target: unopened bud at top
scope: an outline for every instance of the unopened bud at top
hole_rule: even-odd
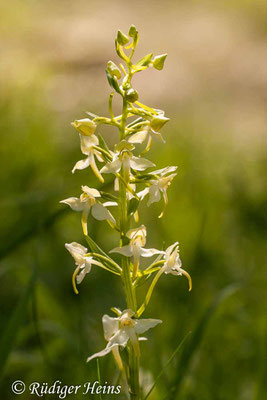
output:
[[[129,36],[132,37],[136,36],[137,32],[137,30],[135,26],[136,25],[131,25],[131,26],[128,33]]]
[[[153,117],[150,123],[151,128],[156,131],[159,131],[169,120],[169,118],[167,118],[162,115],[158,115]]]
[[[107,65],[107,69],[109,72],[111,76],[116,76],[119,80],[121,77],[121,73],[119,68],[114,62],[110,61],[108,61]]]
[[[94,133],[96,129],[96,125],[93,121],[88,118],[83,119],[77,120],[76,120],[70,124],[80,133],[80,134],[86,136],[90,136]]]
[[[118,44],[123,46],[127,44],[129,41],[129,40],[128,36],[123,33],[123,32],[119,30],[117,34],[117,40]]]
[[[162,70],[163,69],[165,60],[167,56],[167,54],[161,54],[163,55],[159,55],[154,58],[152,62],[154,68],[158,70]]]

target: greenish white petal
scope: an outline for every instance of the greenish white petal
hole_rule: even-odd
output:
[[[151,167],[155,166],[155,164],[148,160],[144,158],[138,157],[133,156],[130,160],[130,165],[132,169],[139,171],[141,171]]]
[[[133,256],[132,255],[132,249],[130,245],[128,245],[121,247],[117,247],[111,250],[110,253],[118,253],[123,255],[127,257]]]
[[[91,212],[93,217],[98,220],[109,220],[114,223],[115,223],[115,220],[111,213],[101,204],[99,203],[95,203],[92,207]]]
[[[82,170],[86,168],[90,165],[90,160],[88,156],[86,159],[80,160],[75,164],[72,170],[72,174],[73,173],[78,169],[78,170]]]
[[[70,197],[70,198],[65,199],[59,202],[69,205],[74,211],[82,211],[84,208],[84,203],[78,198],[74,197]]]
[[[162,320],[156,319],[138,319],[140,320],[136,320],[135,331],[139,334],[141,334],[152,328],[161,323],[162,323]]]

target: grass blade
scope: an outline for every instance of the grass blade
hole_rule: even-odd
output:
[[[101,384],[101,379],[100,368],[100,364],[99,359],[98,357],[96,361],[97,363],[97,376],[99,384],[100,386]],[[103,400],[101,392],[101,390],[99,396],[100,400]]]
[[[32,275],[26,288],[20,299],[17,304],[1,336],[0,341],[0,380],[1,380],[8,358],[14,346],[17,335],[19,328],[23,321],[27,310],[28,303],[32,296],[34,286],[36,279],[36,271],[33,271]]]
[[[267,334],[266,336],[267,331],[266,329],[267,327],[266,320],[263,321],[263,326],[261,327],[260,338],[259,354],[258,359],[259,359],[258,366],[258,381],[256,384],[256,389],[255,393],[254,400],[260,400],[266,398],[267,394],[267,384],[266,380],[267,372]]]
[[[173,385],[170,396],[170,400],[175,400],[180,392],[181,384],[186,374],[193,356],[198,349],[208,325],[209,321],[214,314],[219,305],[232,294],[240,287],[236,285],[230,285],[225,288],[217,295],[213,301],[210,306],[204,314],[197,325],[193,333],[190,341],[188,345],[184,349],[181,355],[180,361],[177,367],[176,379]]]
[[[145,400],[147,400],[150,395],[154,389],[158,381],[161,377],[163,374],[165,370],[180,350],[187,339],[191,333],[189,331],[176,348],[169,359],[160,372],[156,378],[152,386],[147,394],[144,399]]]

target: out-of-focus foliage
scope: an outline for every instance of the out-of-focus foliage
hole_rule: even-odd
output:
[[[162,319],[164,323],[149,335],[149,341],[143,344],[142,373],[148,389],[183,337],[190,331],[192,337],[199,322],[214,299],[223,288],[233,284],[239,288],[217,308],[205,329],[202,339],[189,362],[179,390],[179,399],[202,400],[262,400],[266,394],[264,375],[266,371],[266,239],[267,227],[266,140],[266,117],[264,110],[267,82],[266,26],[263,19],[264,8],[261,1],[205,2],[200,6],[195,2],[169,2],[160,5],[156,2],[135,2],[135,6],[120,2],[112,7],[107,2],[78,2],[5,2],[1,29],[2,59],[1,71],[0,120],[1,139],[0,154],[1,213],[0,230],[1,317],[0,334],[5,335],[34,270],[37,276],[28,302],[24,301],[25,316],[10,325],[16,332],[3,374],[1,392],[5,399],[14,398],[10,390],[10,383],[19,378],[28,384],[35,381],[52,383],[59,378],[64,384],[79,384],[97,379],[96,364],[85,364],[86,357],[104,346],[101,319],[109,304],[123,308],[124,302],[117,279],[96,268],[85,279],[77,297],[70,286],[74,263],[64,248],[64,243],[80,239],[80,217],[57,204],[63,198],[80,194],[80,184],[96,185],[94,178],[87,170],[71,175],[71,169],[80,156],[78,138],[68,122],[85,115],[80,111],[89,109],[101,114],[105,113],[108,86],[105,82],[104,68],[112,49],[112,39],[123,18],[126,27],[135,22],[143,36],[142,46],[160,53],[167,48],[169,55],[164,75],[154,72],[144,80],[137,81],[138,90],[144,97],[144,102],[163,107],[172,121],[162,132],[168,138],[167,145],[156,144],[151,154],[151,160],[160,153],[159,165],[179,165],[178,175],[169,192],[170,201],[166,214],[161,221],[157,217],[161,205],[151,206],[150,213],[145,206],[140,210],[148,227],[148,246],[161,247],[162,237],[166,238],[166,246],[179,239],[183,263],[193,278],[193,291],[188,294],[186,280],[167,276],[160,281],[148,311],[150,317]],[[171,398],[167,391],[177,379],[178,368],[190,343],[189,337],[183,349],[164,372],[151,396],[151,400]],[[90,234],[94,239],[105,237],[104,249],[110,249],[116,240],[103,222],[100,226],[92,219],[89,224]],[[111,356],[100,361],[102,379],[111,383],[116,381]],[[114,141],[113,131],[104,130],[103,135],[107,141]],[[26,391],[20,398],[29,399]]]

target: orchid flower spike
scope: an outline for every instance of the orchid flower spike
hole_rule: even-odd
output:
[[[148,175],[151,175],[151,179],[145,181],[151,186],[145,188],[145,189],[138,193],[138,198],[143,199],[149,193],[149,198],[147,204],[149,207],[152,203],[160,201],[161,197],[161,192],[164,202],[164,206],[159,218],[163,216],[166,206],[168,202],[167,190],[177,173],[174,173],[177,169],[177,166],[168,167],[155,171],[148,173]]]
[[[87,363],[88,362],[95,358],[104,356],[112,351],[116,349],[118,350],[119,346],[125,347],[130,339],[135,353],[138,358],[140,356],[140,352],[138,339],[138,335],[143,333],[161,323],[163,321],[156,319],[133,319],[134,313],[132,310],[127,309],[122,312],[118,310],[120,314],[118,317],[113,318],[107,315],[103,316],[102,320],[104,332],[104,336],[108,343],[104,350],[94,354],[87,359]]]
[[[179,246],[178,242],[175,242],[175,243],[167,248],[164,255],[165,262],[162,268],[163,272],[167,274],[178,275],[184,275],[187,277],[189,284],[189,291],[191,291],[192,287],[192,281],[191,277],[188,272],[181,268],[182,264],[179,254]]]
[[[144,248],[146,241],[146,227],[143,225],[137,228],[129,230],[126,235],[130,240],[129,244],[122,247],[117,247],[111,250],[110,253],[118,253],[123,255],[129,257],[133,256],[133,277],[136,278],[140,263],[140,257],[151,257],[157,254],[165,254],[164,252],[153,248],[149,249]]]
[[[80,284],[84,278],[86,274],[90,272],[91,270],[91,266],[92,264],[100,266],[102,266],[102,264],[91,257],[90,256],[86,256],[87,252],[87,248],[86,248],[80,244],[75,242],[71,242],[73,243],[66,243],[65,246],[66,248],[70,253],[74,259],[77,267],[74,272],[73,275],[72,280],[73,288],[75,293],[78,294],[78,291],[76,285],[76,280],[78,285],[79,284]]]
[[[80,133],[81,150],[83,154],[87,155],[87,158],[84,159],[77,162],[72,170],[72,174],[73,173],[78,169],[78,170],[82,170],[90,166],[95,175],[99,180],[103,184],[104,180],[96,164],[95,157],[96,157],[98,161],[102,162],[104,161],[102,156],[100,152],[94,148],[99,145],[99,140],[96,135],[92,134],[90,136],[86,136]]]
[[[115,219],[106,207],[111,206],[117,206],[117,202],[108,202],[102,203],[98,200],[101,196],[98,190],[93,188],[89,188],[88,186],[82,186],[83,193],[81,194],[80,198],[75,197],[71,197],[59,202],[69,205],[74,211],[78,211],[82,212],[82,224],[83,232],[86,236],[88,234],[87,221],[90,210],[93,217],[98,220],[105,220],[109,221],[113,224],[116,223]]]

